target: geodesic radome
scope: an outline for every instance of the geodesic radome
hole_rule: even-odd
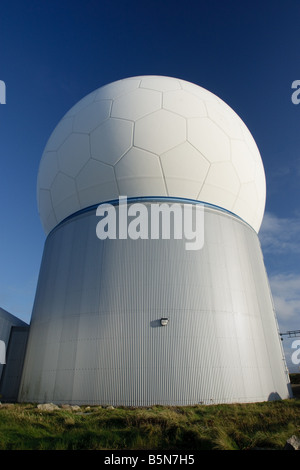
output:
[[[89,206],[116,199],[120,196],[134,197],[151,196],[187,198],[210,203],[235,213],[258,231],[260,227],[265,207],[266,187],[264,171],[259,151],[251,134],[243,122],[231,108],[219,98],[201,87],[180,79],[157,76],[142,76],[120,80],[102,87],[86,96],[68,111],[54,130],[47,143],[40,164],[37,186],[38,207],[44,229],[47,234],[61,221],[72,214]]]

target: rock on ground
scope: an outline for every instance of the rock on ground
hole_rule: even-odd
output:
[[[287,440],[285,445],[284,450],[300,450],[300,439],[293,435]]]
[[[37,405],[37,407],[39,410],[46,411],[53,411],[58,409],[60,408],[56,405],[52,403],[44,403],[46,404],[41,404]]]

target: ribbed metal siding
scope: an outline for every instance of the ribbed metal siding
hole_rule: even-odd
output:
[[[0,386],[0,392],[2,401],[9,402],[17,402],[23,366],[28,335],[29,331],[29,326],[24,327],[16,326],[12,326],[11,329],[7,351],[6,365],[5,365],[1,379]]]
[[[6,352],[7,352],[9,340],[11,332],[11,328],[14,326],[22,326],[27,327],[26,323],[21,320],[0,307],[0,340],[4,342],[5,344],[5,348]],[[0,364],[0,381],[1,379],[2,373],[5,367],[5,365]]]
[[[239,219],[212,208],[205,208],[205,246],[199,251],[185,251],[185,240],[99,240],[96,236],[97,219],[94,211],[82,214],[67,221],[51,233],[46,242],[32,320],[20,396],[21,401],[51,401],[59,403],[131,405],[217,403],[248,402],[289,397],[288,382],[267,279],[257,234]],[[169,324],[165,328],[160,326],[160,317],[169,317]]]

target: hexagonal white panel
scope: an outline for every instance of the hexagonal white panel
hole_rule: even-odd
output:
[[[240,118],[226,105],[222,102],[214,101],[208,101],[206,104],[208,115],[214,123],[218,125],[225,133],[229,138],[234,139],[243,139],[243,134],[240,122]]]
[[[90,93],[83,98],[72,107],[65,115],[65,117],[72,117],[74,116],[83,109],[95,100],[97,95],[97,90],[95,91]]]
[[[80,205],[74,179],[64,174],[59,172],[56,177],[52,185],[51,190],[51,197],[53,205],[55,215],[58,222],[61,221],[69,215],[74,213],[81,209]]]
[[[42,217],[43,215],[44,226],[47,231],[50,231],[53,227],[57,225],[57,220],[54,211],[51,196],[50,190],[42,189],[40,189],[37,196],[38,198],[39,207],[42,207],[43,212]]]
[[[256,188],[256,190],[260,204],[264,206],[265,205],[266,197],[266,189],[265,191],[266,185],[266,180],[264,171],[263,166],[261,161],[257,162],[256,167],[254,181]]]
[[[112,108],[111,117],[115,117],[119,118],[128,119],[134,121],[138,120],[144,116],[160,109],[162,102],[162,95],[159,91],[147,90],[139,88],[129,93],[115,99]]]
[[[240,186],[240,180],[238,175],[235,169],[230,162],[222,162],[218,163],[212,163],[207,176],[206,181],[208,184],[212,184],[217,185],[221,188],[230,191],[234,194],[238,194]]]
[[[218,185],[213,185],[206,183],[204,184],[199,194],[198,199],[203,202],[206,202],[213,205],[232,211],[233,205],[237,197],[231,192],[217,186]],[[222,205],[219,204],[221,200]]]
[[[246,219],[246,217],[251,225],[254,221],[256,216],[256,210],[258,203],[258,196],[256,192],[255,182],[250,182],[252,183],[247,183],[242,185],[240,190],[238,199],[235,202],[233,209],[234,212],[238,212],[241,218]]]
[[[129,197],[138,197],[142,194],[144,196],[167,195],[160,163],[158,156],[137,148],[133,147],[122,158],[115,166],[115,170],[120,193]]]
[[[251,153],[253,158],[260,164],[262,164],[262,162],[259,150],[255,141],[252,135],[246,125],[241,120],[241,126],[243,135],[243,139],[241,139],[245,142]]]
[[[85,134],[72,133],[65,141],[59,149],[57,153],[58,159],[58,164],[61,171],[66,174],[70,176],[75,177],[90,157],[90,151],[89,136]]]
[[[189,142],[184,142],[184,143],[161,155],[162,168],[164,173],[169,196],[176,197],[180,197],[192,199],[197,199],[200,190],[203,184],[209,168],[210,164]]]
[[[112,100],[104,100],[100,101],[94,102],[80,110],[74,117],[73,130],[74,132],[89,133],[99,126],[102,122],[109,118],[112,104]]]
[[[207,113],[205,105],[202,99],[198,98],[184,90],[177,90],[173,91],[168,91],[164,93],[163,98],[163,108],[167,110],[172,111],[184,117],[189,118],[196,117],[207,116]]]
[[[77,176],[76,183],[80,204],[82,208],[88,207],[95,204],[110,200],[117,199],[119,196],[117,184],[113,167],[93,159],[90,159]]]
[[[200,118],[193,118],[188,120],[188,136],[187,140],[196,148],[200,150],[207,160],[211,162],[215,162],[227,160],[230,160],[230,144],[229,137],[212,121],[209,118],[204,117]]]
[[[231,140],[231,149],[232,161],[233,165],[237,172],[239,176],[241,183],[247,183],[254,180],[255,176],[256,165],[257,165],[255,161],[252,157],[251,153],[245,142],[240,140]]]
[[[120,80],[106,85],[96,90],[96,96],[95,101],[106,99],[116,99],[116,98],[132,91],[138,88],[140,84],[141,80],[137,78],[127,78],[129,79]]]
[[[58,125],[54,130],[51,135],[47,143],[46,147],[47,151],[54,151],[58,149],[63,143],[66,139],[72,133],[73,129],[73,117],[69,117],[69,118],[66,117],[62,119]]]
[[[135,196],[163,196],[196,199],[233,211],[258,231],[264,213],[266,190],[264,170],[258,148],[246,125],[226,103],[204,88],[180,79],[158,76],[139,76],[116,81],[92,92],[72,107],[51,134],[43,154],[38,175],[37,197],[41,219],[47,233],[64,218],[83,208],[116,198],[120,195]]]
[[[183,80],[179,80],[182,89],[187,91],[187,92],[193,96],[195,96],[203,100],[206,105],[207,102],[214,101],[220,101],[220,99],[215,95],[209,91],[195,84]]]
[[[132,145],[133,127],[133,123],[125,120],[111,118],[100,125],[96,130],[91,133],[90,140],[92,157],[105,163],[113,165],[121,158]]]
[[[46,189],[50,189],[51,186],[55,177],[59,171],[59,169],[57,157],[57,153],[53,151],[46,151],[44,157],[41,161],[38,176],[38,184],[40,188]]]
[[[159,155],[184,142],[186,138],[186,124],[185,119],[171,112],[162,109],[151,114],[139,120],[135,123],[134,144],[135,146]]]
[[[217,163],[212,163],[205,181],[205,184],[200,193],[199,198],[204,200],[205,202],[209,202],[219,206],[221,204],[216,202],[216,198],[214,196],[214,202],[208,199],[211,192],[211,188],[216,188],[216,192],[218,196],[222,195],[222,197],[226,203],[226,207],[222,206],[221,207],[227,208],[228,210],[232,210],[233,204],[238,196],[241,184],[238,176],[234,168],[230,162],[221,162]]]
[[[150,76],[148,77],[139,77],[141,78],[141,82],[140,87],[142,88],[146,88],[154,90],[163,91],[161,92],[172,90],[178,90],[181,88],[180,81],[173,78],[166,77],[162,76]]]

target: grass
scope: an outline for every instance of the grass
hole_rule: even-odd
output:
[[[35,404],[25,404],[1,405],[0,410],[0,450],[180,450],[248,450],[257,448],[282,449],[287,439],[294,434],[300,438],[300,399],[247,404],[174,407],[155,406],[147,408],[121,408],[109,409],[96,406],[86,407],[82,406],[78,412],[62,408],[49,412],[39,410]]]

